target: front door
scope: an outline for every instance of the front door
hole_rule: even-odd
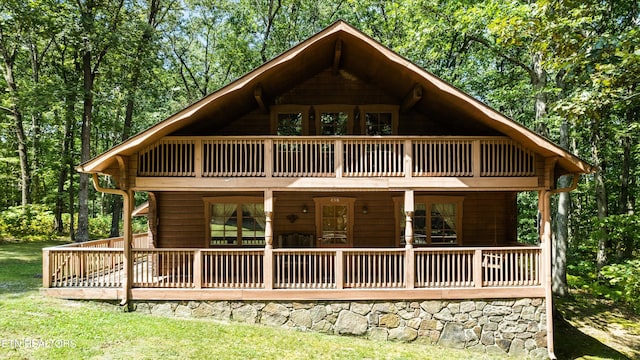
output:
[[[316,206],[316,235],[318,247],[352,247],[353,239],[354,206],[355,198],[339,197],[324,197],[314,199]]]

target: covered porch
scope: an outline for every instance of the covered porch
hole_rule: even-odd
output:
[[[290,300],[427,299],[462,299],[544,297],[543,267],[540,246],[483,247],[387,248],[327,248],[317,249],[221,248],[150,248],[145,234],[134,236],[133,248],[127,252],[122,238],[99,240],[81,244],[72,244],[43,250],[43,291],[50,295],[67,298],[102,299],[122,299],[127,297],[126,288],[130,288],[129,300]]]

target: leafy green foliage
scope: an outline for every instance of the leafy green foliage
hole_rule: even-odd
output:
[[[610,245],[608,250],[612,258],[618,257],[618,253],[624,253],[625,251],[632,252],[640,246],[640,216],[633,214],[624,214],[620,215],[610,215],[601,220],[597,219],[593,219],[594,228],[593,232],[592,241],[600,237],[603,233],[607,234]],[[627,245],[631,249],[626,249]]]
[[[60,238],[60,234],[56,232],[54,224],[54,217],[52,212],[42,205],[29,205],[25,207],[20,206],[12,207],[0,212],[0,239],[19,239],[33,241],[51,240]],[[111,215],[99,215],[89,219],[90,239],[101,239],[109,237],[111,224]],[[133,219],[132,225],[133,233],[145,233],[147,230],[147,222],[145,217],[138,217]],[[63,221],[68,222],[69,217],[67,213],[63,218]],[[64,233],[68,235],[69,231],[67,226]]]
[[[634,308],[636,312],[640,313],[640,259],[625,261],[624,263],[608,265],[603,268],[602,271],[603,276],[607,279],[612,289],[611,293],[615,295],[615,300],[621,300],[629,304]]]
[[[58,238],[55,233],[52,213],[45,206],[39,205],[29,205],[12,207],[0,212],[0,238],[11,239],[40,240],[48,240]]]

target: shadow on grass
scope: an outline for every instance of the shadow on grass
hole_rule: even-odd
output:
[[[554,332],[555,354],[559,360],[576,359],[616,359],[625,360],[632,359],[592,337],[585,334],[568,322],[563,318],[559,316],[554,318]]]
[[[55,241],[29,242],[9,241],[0,241],[0,295],[17,294],[33,291],[37,291],[42,284],[42,248],[64,244],[67,242]]]

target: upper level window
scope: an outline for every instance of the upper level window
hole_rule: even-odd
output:
[[[460,244],[461,240],[462,210],[463,197],[439,196],[420,196],[415,198],[413,222],[414,245],[443,245]],[[406,225],[404,208],[400,200],[396,201],[397,224],[400,244],[403,244],[405,240],[405,225]]]
[[[347,113],[343,112],[321,112],[320,115],[320,135],[347,135],[347,127],[349,118]]]
[[[379,135],[395,135],[398,133],[397,129],[398,125],[397,116],[399,107],[391,105],[365,105],[361,107],[361,116],[363,119],[361,122],[361,134],[372,136]]]
[[[365,135],[393,135],[392,124],[392,114],[388,112],[366,112],[365,115]]]
[[[265,226],[266,218],[264,212],[264,206],[263,199],[258,197],[213,197],[211,198],[205,198],[205,214],[207,226],[207,232],[208,244],[211,246],[263,246],[265,239]]]
[[[379,135],[394,135],[398,133],[398,105],[364,105],[360,106],[352,105],[295,105],[275,105],[271,107],[271,134],[281,136],[302,136],[313,134],[320,136],[349,135],[355,134],[372,136]],[[309,129],[310,125],[314,128]]]
[[[307,128],[308,126],[308,116],[310,107],[305,105],[275,105],[271,107],[271,134],[281,136],[299,136],[308,134]]]
[[[295,113],[277,113],[277,135],[282,136],[298,136],[302,135],[302,121],[303,117],[301,112]]]

